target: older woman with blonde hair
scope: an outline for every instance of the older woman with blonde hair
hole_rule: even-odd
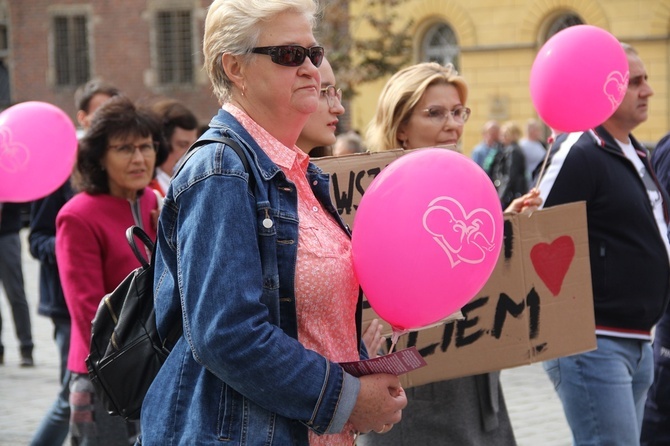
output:
[[[439,444],[505,446],[516,444],[513,432],[499,380],[499,373],[489,373],[432,383],[407,389],[408,408],[402,422],[391,432],[384,436],[373,434],[362,436],[359,444],[368,446],[391,445]],[[444,66],[431,62],[413,65],[400,71],[390,78],[381,93],[376,112],[368,128],[366,142],[370,151],[377,152],[401,147],[407,151],[424,147],[438,147],[457,148],[465,125],[470,115],[470,110],[466,105],[468,91],[466,82],[450,64]],[[536,208],[541,202],[535,190],[514,202],[506,211],[519,212]]]
[[[158,330],[165,338],[175,324],[182,324],[183,331],[148,392],[141,412],[142,444],[317,445],[352,445],[357,432],[387,432],[399,421],[407,399],[396,375],[374,374],[357,378],[345,372],[340,363],[359,360],[367,355],[359,337],[359,287],[353,271],[349,233],[330,200],[329,180],[296,144],[305,123],[318,106],[322,87],[319,71],[325,52],[312,35],[317,6],[313,0],[216,0],[210,5],[205,24],[203,52],[210,80],[222,106],[202,137],[204,144],[191,154],[170,183],[159,221],[155,273],[155,305]],[[228,141],[211,141],[226,136]]]

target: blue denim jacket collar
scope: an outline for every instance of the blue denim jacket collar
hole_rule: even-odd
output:
[[[224,110],[220,109],[217,115],[213,117],[209,124],[209,127],[221,131],[247,147],[251,156],[258,170],[265,180],[269,180],[274,176],[282,172],[278,166],[272,162],[262,149],[256,143],[247,131],[231,114]],[[314,187],[313,191],[316,197],[322,204],[327,211],[331,213],[340,226],[351,236],[350,229],[342,220],[330,197],[329,184],[330,180],[329,175],[325,173],[316,165],[310,162],[307,171],[307,173],[310,184],[324,185],[329,187]]]

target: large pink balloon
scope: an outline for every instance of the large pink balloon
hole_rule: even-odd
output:
[[[606,31],[592,25],[579,25],[564,29],[556,34],[545,43],[536,57],[530,73],[530,90],[533,103],[540,117],[552,128],[560,132],[584,131],[601,124],[613,114],[620,104],[626,92],[629,76],[627,57],[621,45],[616,38]]]
[[[76,130],[72,121],[60,108],[48,103],[32,101],[15,105],[0,113],[0,202],[25,202],[41,198],[56,190],[70,176],[75,159],[77,146]]]
[[[397,331],[421,328],[449,316],[471,300],[484,285],[495,267],[501,246],[503,221],[501,205],[494,186],[483,170],[467,157],[454,151],[437,148],[415,150],[395,160],[376,177],[365,192],[355,216],[352,243],[354,268],[367,299],[375,311]]]

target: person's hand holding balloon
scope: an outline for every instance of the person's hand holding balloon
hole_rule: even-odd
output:
[[[368,357],[371,359],[376,358],[379,354],[380,350],[386,339],[386,337],[382,335],[382,325],[378,319],[375,317],[365,329],[362,335],[362,339],[368,352]]]

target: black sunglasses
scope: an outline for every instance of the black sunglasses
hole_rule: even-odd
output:
[[[324,48],[320,46],[314,46],[310,48],[306,48],[298,45],[284,45],[280,46],[255,47],[250,51],[253,53],[269,55],[274,63],[284,66],[294,67],[302,65],[308,56],[312,63],[315,67],[319,67],[322,63],[325,52]]]

